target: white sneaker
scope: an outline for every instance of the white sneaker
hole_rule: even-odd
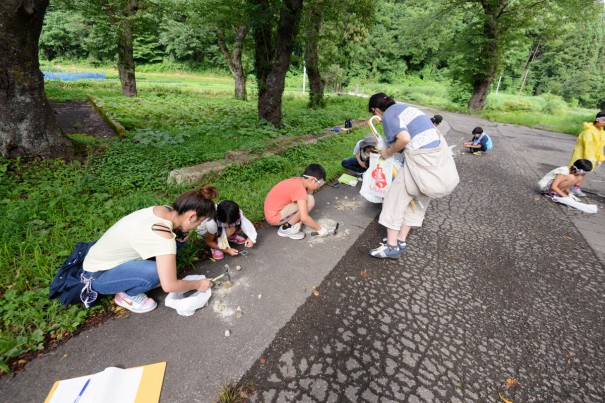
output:
[[[136,313],[146,313],[151,311],[157,307],[157,302],[152,299],[147,297],[145,293],[141,293],[134,296],[131,296],[123,292],[118,292],[115,296],[114,300],[116,304],[126,309]]]
[[[282,226],[279,227],[278,231],[278,235],[282,237],[288,237],[292,239],[299,240],[304,238],[305,236],[304,232],[300,232],[300,224],[296,224],[284,230]]]

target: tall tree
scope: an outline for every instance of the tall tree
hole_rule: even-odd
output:
[[[117,65],[123,94],[126,96],[137,96],[134,54],[134,22],[140,5],[139,1],[145,6],[145,0],[56,0],[57,6],[67,10],[73,10],[82,14],[90,23],[111,26],[113,30],[115,43],[117,44]]]
[[[309,80],[309,108],[320,108],[325,106],[324,93],[324,86],[321,77],[319,66],[319,49],[320,32],[324,14],[324,9],[325,5],[323,0],[308,0],[305,9],[305,31],[304,60]]]
[[[374,2],[370,0],[306,0],[302,22],[304,33],[304,58],[309,79],[309,108],[323,107],[325,103],[324,96],[324,82],[322,78],[321,53],[325,55],[330,52],[322,52],[319,46],[325,46],[327,42],[337,42],[349,39],[349,23],[353,20],[356,29],[367,27],[373,18]],[[346,16],[345,22],[342,17]]]
[[[503,61],[503,56],[507,50],[511,48],[519,38],[523,36],[525,31],[539,20],[544,23],[541,19],[544,14],[556,16],[548,22],[555,24],[560,24],[564,21],[572,19],[578,20],[587,14],[594,13],[601,0],[525,0],[521,1],[501,0],[445,0],[444,4],[452,12],[461,12],[467,24],[463,30],[456,37],[458,45],[453,48],[463,56],[457,58],[457,66],[452,71],[456,73],[459,79],[472,87],[472,95],[468,105],[470,110],[478,110],[483,109],[490,87]]]
[[[251,26],[253,33],[255,45],[255,67],[258,84],[258,113],[260,119],[265,119],[277,127],[281,126],[282,112],[282,98],[285,85],[285,77],[289,66],[295,39],[301,19],[303,4],[303,0],[284,0],[279,3],[279,17],[276,22],[274,17],[275,13],[272,9],[270,0],[251,0]]]
[[[244,100],[247,98],[246,87],[246,75],[242,59],[245,40],[249,30],[248,21],[248,5],[245,0],[202,0],[204,18],[208,26],[216,32],[216,37],[219,48],[232,75],[233,75],[235,83],[234,95],[236,99]]]
[[[123,94],[126,96],[136,96],[137,94],[135,71],[134,52],[133,18],[138,9],[137,0],[126,0],[124,4],[118,4],[122,5],[123,15],[117,10],[108,14],[113,23],[117,24],[118,30],[118,68]]]
[[[20,156],[25,158],[40,157],[69,157],[73,149],[71,142],[60,133],[54,114],[44,94],[43,76],[39,68],[38,51],[38,43],[45,13],[49,0],[7,0],[0,2],[0,154],[5,157],[12,158]]]

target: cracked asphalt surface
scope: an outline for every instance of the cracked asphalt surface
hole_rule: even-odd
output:
[[[317,289],[320,294],[304,303],[239,383],[249,392],[249,401],[295,402],[500,402],[500,397],[517,402],[605,402],[605,267],[572,222],[565,209],[532,191],[537,180],[518,153],[496,137],[494,151],[482,156],[460,153],[455,157],[462,181],[452,196],[432,201],[422,228],[414,230],[408,239],[408,251],[398,260],[380,260],[368,256],[368,249],[377,245],[386,232],[374,220]],[[459,133],[449,133],[450,145]]]

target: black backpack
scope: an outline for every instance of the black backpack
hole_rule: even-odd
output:
[[[74,250],[65,261],[59,269],[50,286],[49,291],[49,299],[59,298],[61,303],[66,306],[72,304],[81,303],[80,294],[82,290],[86,285],[81,280],[81,275],[83,272],[83,262],[86,255],[95,242],[86,243],[78,242]]]

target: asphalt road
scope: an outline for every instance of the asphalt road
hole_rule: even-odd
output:
[[[449,145],[462,144],[474,126],[482,125],[494,140],[494,151],[482,156],[460,153],[456,159],[462,182],[451,196],[432,201],[423,227],[410,234],[408,252],[399,260],[377,260],[367,255],[369,248],[377,245],[385,231],[374,221],[380,207],[363,201],[354,187],[327,188],[318,193],[315,215],[328,226],[340,222],[339,236],[322,239],[310,236],[299,242],[279,237],[271,226],[259,230],[259,242],[247,256],[200,264],[198,272],[213,277],[228,263],[233,271],[233,287],[216,289],[208,307],[183,318],[162,303],[166,295],[158,291],[151,294],[161,305],[152,313],[115,319],[80,334],[55,350],[27,364],[24,372],[0,379],[0,402],[42,402],[54,381],[98,372],[109,366],[129,367],[167,361],[162,402],[215,402],[224,383],[238,383],[250,391],[251,401],[416,401],[433,402],[464,401],[500,402],[499,394],[516,402],[599,402],[605,399],[605,290],[603,198],[591,197],[602,209],[595,215],[580,214],[537,195],[532,186],[552,167],[567,164],[575,137],[507,125],[496,125],[472,116],[444,113]],[[604,169],[588,177],[585,188],[605,194]]]
[[[463,181],[452,196],[432,202],[424,226],[410,235],[407,252],[400,260],[376,260],[366,254],[384,235],[384,230],[374,221],[317,289],[319,295],[306,301],[240,382],[252,401],[455,402],[498,402],[502,398],[517,402],[599,402],[605,400],[605,267],[575,225],[583,226],[578,214],[537,195],[532,188],[538,178],[533,171],[536,164],[547,170],[559,163],[553,153],[570,142],[568,137],[524,129],[520,134],[514,126],[491,127],[496,149],[487,155],[458,154],[456,160]],[[449,132],[450,145],[461,132]],[[599,178],[593,178],[592,187],[599,186]],[[603,208],[602,200],[593,200]]]

